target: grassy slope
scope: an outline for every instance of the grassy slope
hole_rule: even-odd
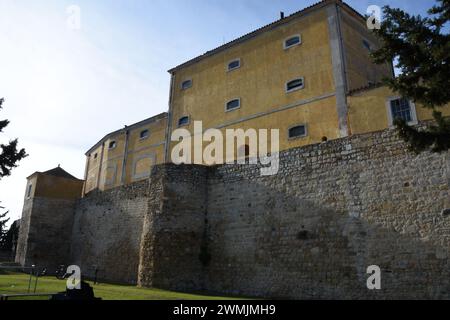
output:
[[[155,289],[139,288],[132,286],[105,284],[92,285],[93,283],[89,282],[94,289],[95,296],[103,298],[105,300],[228,300],[230,298],[181,293]],[[27,293],[29,276],[24,274],[10,274],[8,275],[0,274],[0,294],[11,293]],[[38,281],[36,293],[53,293],[65,291],[65,281],[58,280],[54,277],[41,277]],[[33,292],[35,278],[33,278],[32,283],[32,290]]]

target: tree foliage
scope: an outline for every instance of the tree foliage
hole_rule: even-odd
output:
[[[16,167],[18,162],[27,156],[27,155],[24,149],[17,150],[18,140],[14,139],[7,144],[0,144],[1,151],[0,156],[0,178],[11,175],[11,170]],[[9,120],[0,120],[0,134],[9,123]],[[0,109],[1,111],[4,100],[2,97],[0,100]]]
[[[383,80],[394,91],[417,102],[433,110],[433,114],[436,124],[424,129],[411,128],[403,121],[399,120],[395,122],[400,134],[413,150],[420,152],[429,149],[438,152],[448,150],[450,146],[449,138],[450,134],[450,120],[444,118],[438,109],[450,103],[450,34],[446,32],[450,18],[450,0],[438,0],[436,5],[428,11],[429,16],[425,17],[411,15],[399,9],[384,7],[384,18],[380,29],[374,31],[384,45],[380,49],[372,53],[373,60],[379,64],[396,61],[396,66],[402,73],[395,78]]]
[[[0,212],[0,249],[3,249],[5,245],[6,236],[7,232],[6,227],[6,223],[11,219],[6,217],[9,212],[10,211],[6,211],[4,212]],[[0,205],[0,210],[4,210],[5,208],[1,206]]]
[[[18,141],[19,140],[15,139],[6,144],[0,144],[1,153],[0,154],[0,179],[11,174],[11,170],[16,167],[18,162],[27,156],[27,155],[24,149],[17,150]],[[10,218],[6,218],[8,211],[2,212],[0,211],[0,247],[4,247],[7,236],[6,225]],[[0,120],[0,133],[4,131],[2,130],[9,124],[9,120]],[[0,111],[4,102],[4,98],[0,98]],[[6,209],[0,205],[0,210]]]

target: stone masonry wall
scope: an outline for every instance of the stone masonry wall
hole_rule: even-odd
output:
[[[27,265],[26,264],[26,255],[28,239],[28,234],[30,226],[30,222],[32,209],[32,199],[24,199],[24,205],[22,211],[22,216],[20,222],[20,226],[18,239],[17,246],[15,261],[23,266]]]
[[[130,185],[102,192],[92,192],[77,203],[72,233],[71,264],[80,265],[83,276],[94,277],[96,267],[98,270],[98,278],[114,282],[136,284],[138,271],[140,242],[144,215],[147,211],[149,185],[147,180]]]
[[[166,165],[155,167],[150,181],[151,189],[149,201],[149,209],[145,219],[141,245],[141,257],[139,277],[139,286],[150,286],[175,290],[201,290],[204,286],[202,281],[205,270],[202,261],[208,258],[205,254],[205,226],[207,191],[207,178],[208,168],[199,166],[185,166]]]
[[[258,165],[227,165],[214,167],[162,165],[154,167],[149,180],[102,192],[93,192],[73,205],[47,202],[40,199],[26,205],[24,211],[60,212],[74,214],[73,232],[53,232],[50,223],[69,225],[60,220],[36,225],[31,218],[28,246],[34,246],[33,234],[41,235],[40,248],[50,247],[58,239],[67,244],[65,235],[71,233],[70,263],[81,265],[82,274],[92,277],[97,267],[99,279],[184,291],[201,290],[219,293],[278,298],[313,299],[401,299],[450,298],[450,153],[413,155],[393,131],[387,130],[285,151],[280,154],[280,172],[274,176],[262,177]],[[371,291],[366,288],[367,266],[378,265],[382,271],[382,290]],[[44,236],[42,230],[50,230],[50,236]],[[60,261],[60,257],[53,256],[53,262]],[[57,251],[63,258],[65,252]],[[45,258],[46,251],[39,254]]]
[[[35,198],[25,200],[20,229],[16,257],[16,261],[22,265],[26,266],[35,265],[39,268],[47,268],[49,272],[55,271],[58,265],[66,263],[70,258],[70,249],[75,201],[68,200],[33,197]]]
[[[282,152],[280,156],[280,172],[274,176],[261,178],[258,166],[220,166],[210,171],[208,187],[207,227],[211,259],[205,279],[206,289],[215,292],[279,298],[326,299],[450,298],[450,218],[443,210],[450,207],[450,153],[414,155],[408,151],[392,130],[369,134],[351,137]],[[378,265],[382,271],[382,290],[371,291],[366,288],[367,266]]]

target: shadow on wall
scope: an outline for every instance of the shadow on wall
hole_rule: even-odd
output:
[[[288,150],[280,154],[280,173],[271,177],[261,177],[259,167],[250,165],[227,165],[214,167],[163,165],[155,166],[150,181],[121,188],[84,200],[77,208],[74,231],[84,232],[85,236],[74,239],[73,255],[88,264],[99,259],[116,267],[108,278],[137,280],[140,285],[183,291],[206,291],[223,294],[296,299],[450,299],[450,216],[441,214],[444,209],[450,207],[450,154],[423,153],[417,156],[406,151],[404,145],[390,130],[381,132],[330,141],[324,144]],[[374,264],[381,268],[381,290],[367,290],[367,268]],[[121,242],[123,238],[125,250],[114,250]]]
[[[283,298],[319,299],[356,299],[360,298],[399,299],[450,298],[450,216],[441,213],[450,206],[450,152],[440,154],[424,153],[418,156],[407,151],[404,144],[392,130],[380,132],[331,141],[324,144],[289,150],[280,154],[280,173],[271,177],[260,177],[258,166],[219,166],[210,171],[208,182],[207,226],[211,259],[204,282],[204,288],[211,291],[241,295]],[[373,264],[382,269],[382,290],[368,291],[366,284],[368,277],[367,268]]]
[[[318,299],[368,299],[450,298],[450,271],[448,237],[446,243],[424,238],[418,240],[419,232],[408,226],[410,222],[392,212],[384,225],[374,222],[372,217],[351,215],[326,208],[325,202],[323,206],[251,181],[242,181],[222,186],[211,186],[210,199],[208,210],[208,230],[211,259],[204,282],[207,290],[214,292],[279,298]],[[367,268],[372,265],[378,265],[382,271],[382,289],[373,291],[367,290]],[[449,228],[450,221],[436,215],[435,228]],[[218,193],[227,195],[221,200],[217,200]],[[243,198],[242,192],[253,196]],[[428,234],[433,238],[433,230]],[[396,228],[403,229],[400,233]],[[341,196],[336,192],[335,197]],[[390,214],[386,212],[377,214]]]

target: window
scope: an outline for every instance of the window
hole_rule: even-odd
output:
[[[363,46],[369,51],[372,51],[371,45],[367,40],[363,39],[362,42]]]
[[[27,192],[27,197],[30,198],[31,196],[32,189],[32,185],[31,183],[28,187]]]
[[[296,35],[289,38],[284,41],[284,49],[288,49],[294,46],[301,44],[301,39],[300,35]]]
[[[240,68],[240,59],[235,59],[237,60],[234,60],[228,63],[228,71],[230,71]]]
[[[299,90],[304,88],[304,79],[303,77],[301,78],[295,79],[286,83],[286,92],[288,93],[294,91]]]
[[[226,104],[226,110],[224,111],[230,111],[240,108],[240,99],[234,99],[230,101]]]
[[[109,149],[113,149],[116,148],[117,144],[116,141],[111,141],[109,144]]]
[[[306,125],[299,125],[289,128],[288,133],[288,137],[289,139],[293,139],[307,136],[307,132]]]
[[[190,120],[189,117],[190,116],[183,116],[185,117],[181,117],[178,121],[178,125],[179,127],[189,125]]]
[[[405,98],[395,98],[389,99],[388,104],[387,102],[389,120],[389,124],[391,127],[396,119],[401,119],[405,121],[409,124],[416,124],[417,120],[414,103]]]
[[[97,159],[98,155],[96,152],[94,155],[94,159]]]
[[[192,80],[190,79],[188,80],[186,80],[182,82],[181,87],[182,90],[185,90],[192,87]]]
[[[144,139],[148,137],[149,137],[149,130],[147,129],[140,132],[140,139]]]

